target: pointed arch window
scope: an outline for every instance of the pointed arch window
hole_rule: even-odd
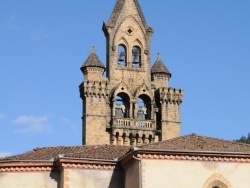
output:
[[[132,51],[132,63],[133,67],[141,67],[141,48],[138,46],[133,46]]]
[[[146,96],[148,95],[142,94],[144,95],[140,95],[137,100],[137,119],[140,120],[147,120],[151,119],[151,102],[150,97]]]
[[[128,118],[129,116],[130,103],[128,102],[130,101],[129,96],[125,93],[119,93],[115,98],[116,101],[115,106],[115,114],[116,118]]]
[[[127,66],[127,49],[125,45],[124,44],[120,44],[119,46],[118,44],[118,54],[117,58],[118,62],[118,66]]]

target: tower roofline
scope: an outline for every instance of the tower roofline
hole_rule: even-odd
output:
[[[114,27],[118,19],[121,12],[126,1],[129,1],[127,0],[117,0],[116,4],[113,10],[109,20],[106,22],[104,22],[105,25],[110,27]],[[133,0],[137,9],[139,15],[145,28],[150,28],[152,31],[152,28],[148,26],[145,18],[139,3],[138,0]]]
[[[161,59],[160,54],[159,52],[157,55],[157,59],[154,65],[152,66],[151,71],[152,74],[157,73],[161,73],[169,75],[169,77],[171,77],[171,73],[170,72],[164,64]]]
[[[81,68],[82,72],[86,67],[100,67],[104,69],[105,69],[105,67],[99,58],[96,53],[95,46],[93,45],[89,56],[82,66]]]

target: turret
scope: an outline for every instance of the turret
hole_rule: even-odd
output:
[[[95,50],[95,48],[93,45],[91,52],[89,56],[82,66],[81,69],[84,75],[84,80],[101,81],[103,80],[103,74],[105,70],[105,67],[98,57]]]
[[[171,76],[171,74],[167,68],[162,61],[160,57],[160,55],[158,52],[158,56],[156,61],[154,65],[152,66],[151,71],[151,77],[152,81],[156,88],[157,89],[161,87],[168,87],[169,80]]]

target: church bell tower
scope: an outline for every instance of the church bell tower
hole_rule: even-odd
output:
[[[106,68],[98,57],[94,47],[89,56],[81,68],[84,75],[84,80],[79,87],[80,91],[80,95],[83,101],[83,113],[82,120],[83,132],[82,143],[87,145],[98,144],[125,145],[140,145],[168,139],[175,137],[180,136],[180,105],[182,101],[183,91],[179,89],[171,88],[168,85],[171,74],[162,61],[159,54],[154,65],[151,68],[150,40],[154,30],[148,26],[141,9],[138,0],[118,0],[109,20],[103,23],[103,29],[106,39]],[[102,76],[106,70],[106,77]]]

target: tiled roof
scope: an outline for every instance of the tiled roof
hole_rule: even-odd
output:
[[[50,160],[53,161],[53,159],[59,156],[73,158],[106,160],[111,160],[116,161],[116,159],[122,157],[134,149],[129,146],[123,146],[101,145],[85,145],[83,146],[75,146],[67,147],[63,146],[53,147],[48,147],[38,148],[19,155],[11,156],[0,159],[0,162],[17,161],[46,161]],[[165,151],[177,151],[200,152],[220,152],[239,153],[243,153],[250,154],[250,144],[241,143],[209,137],[201,136],[194,134],[183,136],[159,142],[141,146],[136,148],[141,149],[148,151],[158,150]]]
[[[85,67],[100,67],[105,69],[105,67],[98,57],[95,51],[95,47],[93,46],[90,54],[88,58],[84,63],[81,68],[82,71]]]
[[[151,73],[163,73],[168,74],[171,78],[171,74],[167,68],[162,61],[160,57],[160,56],[159,52],[158,55],[157,59],[155,63],[152,67],[151,69]]]
[[[95,145],[89,146],[85,145],[83,146],[79,146],[67,147],[63,146],[55,147],[48,147],[38,148],[31,151],[29,151],[23,154],[8,157],[0,159],[0,162],[9,161],[27,161],[31,160],[31,161],[35,160],[42,161],[52,160],[60,155],[64,157],[77,158],[95,159],[106,160],[115,160],[115,159],[123,156],[131,150],[131,147],[127,146],[123,146],[101,145]]]
[[[149,150],[153,149],[158,150],[171,150],[190,151],[198,151],[219,152],[223,152],[250,153],[250,144],[239,143],[237,142],[225,140],[214,138],[196,135],[197,134],[192,134],[184,136],[183,136],[159,142],[146,145],[140,147],[138,148]]]
[[[113,26],[114,26],[116,22],[118,19],[123,7],[126,0],[117,0],[117,2],[115,6],[108,22],[108,25]],[[147,27],[146,20],[144,16],[140,6],[138,0],[134,0],[134,2],[135,4],[139,14],[142,20],[143,25],[146,27]]]

